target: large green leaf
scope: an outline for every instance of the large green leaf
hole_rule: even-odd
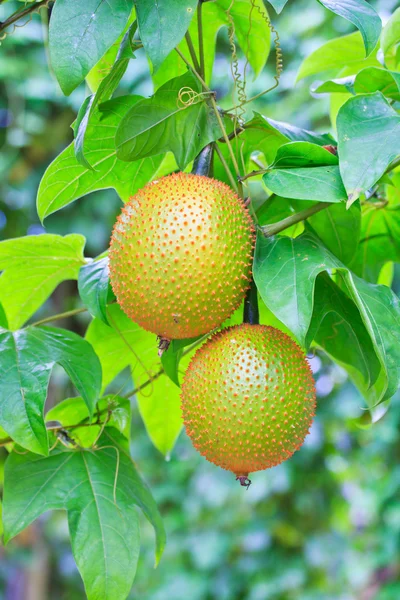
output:
[[[363,206],[362,217],[362,224],[359,248],[351,264],[351,268],[356,274],[373,283],[377,282],[382,269],[387,262],[400,262],[400,204],[395,202],[390,202],[384,205],[375,204],[372,202],[368,202]]]
[[[216,2],[203,3],[202,10],[202,16],[203,41],[205,60],[205,79],[208,84],[211,80],[214,63],[217,35],[222,27],[230,27],[233,21],[237,42],[253,70],[255,77],[260,74],[268,58],[270,47],[270,32],[267,22],[268,15],[263,0],[236,0],[232,5],[231,0],[220,0]],[[168,56],[153,78],[157,88],[167,81],[186,72],[187,68],[184,62],[174,50]],[[197,55],[199,55],[198,40],[198,23],[196,14],[191,23],[189,31]],[[179,49],[190,62],[191,60],[186,41],[182,41],[179,45]],[[228,16],[228,10],[230,6],[230,18]]]
[[[375,352],[370,336],[363,322],[360,314],[354,302],[333,282],[327,274],[323,273],[316,278],[315,299],[312,318],[307,338],[307,343],[311,344],[313,340],[321,347],[337,362],[347,370],[365,397],[370,398],[370,404],[376,404],[376,392],[374,384],[379,388],[379,382],[380,364]]]
[[[78,279],[78,284],[79,294],[83,302],[93,316],[98,318],[108,324],[107,315],[107,301],[109,293],[109,265],[108,256],[103,258],[89,262],[80,269]]]
[[[347,67],[347,71],[346,75],[350,75],[367,66],[381,66],[376,57],[376,50],[365,60],[365,50],[362,37],[359,31],[349,35],[333,39],[318,48],[303,61],[297,76],[297,80],[329,70],[334,70],[338,73],[343,67]]]
[[[134,57],[131,44],[132,37],[136,29],[136,25],[132,25],[128,32],[124,36],[114,63],[110,71],[101,82],[95,94],[88,98],[82,106],[75,125],[75,138],[74,145],[75,155],[79,163],[85,167],[92,168],[85,156],[85,140],[87,128],[91,117],[100,103],[109,100],[117,87],[125,72],[128,66],[130,59]]]
[[[194,15],[199,0],[159,0],[155,3],[154,0],[136,0],[136,8],[140,34],[145,50],[151,61],[156,71],[170,52],[177,46],[184,36]]]
[[[367,55],[371,53],[375,47],[379,39],[382,26],[381,20],[376,12],[369,3],[364,0],[319,0],[320,3],[333,12],[343,17],[355,25],[359,30],[363,38],[364,43]]]
[[[354,275],[311,234],[307,233],[295,239],[286,237],[274,238],[266,238],[260,234],[257,241],[253,273],[259,291],[268,308],[291,330],[303,346],[309,342],[308,336],[313,310],[316,278],[320,273],[333,270],[341,277],[349,295],[356,305],[370,337],[381,366],[381,374],[379,378],[379,389],[370,393],[368,399],[371,404],[390,398],[396,391],[400,383],[400,347],[397,341],[400,334],[400,302],[393,292],[385,286],[371,284]]]
[[[50,23],[49,40],[49,45],[52,67],[64,94],[68,95],[81,83],[92,68],[121,34],[124,30],[133,8],[133,0],[115,0],[111,3],[106,0],[58,0],[53,9]]]
[[[180,406],[180,390],[163,372],[161,362],[157,354],[157,343],[156,336],[142,329],[128,318],[117,305],[110,305],[108,309],[108,317],[111,328],[96,318],[89,326],[86,337],[94,348],[101,362],[103,374],[103,390],[125,367],[130,367],[135,387],[138,391],[136,395],[140,412],[150,438],[154,444],[163,454],[169,455],[182,428],[182,420]]]
[[[268,0],[278,14],[280,13],[286,4],[288,0]]]
[[[117,159],[114,139],[117,128],[123,116],[142,98],[138,96],[125,96],[113,99],[101,105],[101,110],[94,113],[87,128],[85,138],[85,155],[94,169],[89,169],[81,165],[75,157],[73,144],[67,147],[53,162],[46,171],[40,184],[37,200],[37,210],[41,220],[79,198],[93,191],[108,188],[114,188],[120,196],[123,201],[128,201],[129,197],[151,180],[156,174],[162,160],[161,156],[146,158],[127,164]]]
[[[337,79],[330,80],[318,85],[311,90],[315,93],[343,93],[347,92],[356,93],[367,93],[380,91],[387,97],[396,100],[400,100],[400,73],[398,73],[381,68],[371,66],[363,69],[354,76],[350,76]]]
[[[115,65],[117,57],[121,52],[121,46],[124,40],[124,38],[130,27],[134,23],[136,15],[136,11],[133,9],[127,22],[124,31],[96,64],[92,68],[85,79],[92,93],[96,93],[102,81],[108,76]]]
[[[380,92],[372,94],[357,96],[348,100],[340,109],[337,117],[338,149],[340,160],[340,171],[350,204],[377,182],[391,162],[400,154],[400,117]]]
[[[398,7],[386,24],[382,32],[381,39],[381,47],[384,55],[385,63],[390,69],[398,69],[400,62],[400,7]]]
[[[360,236],[361,218],[360,203],[355,203],[348,210],[344,203],[337,203],[330,206],[309,218],[306,223],[306,227],[318,235],[328,249],[347,266],[353,258],[358,248]],[[299,202],[299,211],[301,208],[301,203]]]
[[[165,534],[158,509],[147,486],[141,479],[130,456],[125,439],[115,430],[107,429],[99,440],[96,449],[68,449],[59,444],[47,458],[39,458],[33,454],[12,452],[6,463],[5,474],[3,516],[5,539],[10,540],[47,510],[66,510],[74,557],[84,582],[88,600],[124,600],[128,595],[134,578],[140,547],[139,526],[136,506],[140,507],[155,528],[157,536],[157,558],[161,555],[165,542]]]
[[[0,306],[0,327],[6,329],[8,329],[8,321],[3,307],[1,303]]]
[[[122,120],[117,130],[116,137],[117,157],[125,161],[137,160],[169,151],[174,153],[179,168],[183,170],[186,165],[209,143],[219,138],[222,134],[214,113],[201,95],[202,90],[201,85],[191,72],[187,73],[166,83],[149,99],[144,99],[134,105],[127,113]],[[191,103],[191,90],[196,96]],[[186,92],[190,94],[181,96],[179,95]]]
[[[328,134],[319,134],[268,118],[254,111],[254,117],[244,125],[245,131],[240,135],[240,140],[244,142],[242,151],[247,158],[252,152],[258,151],[263,153],[269,166],[274,162],[279,148],[289,142],[306,142],[312,144],[316,144],[320,146],[335,143],[332,137]]]
[[[337,156],[318,144],[305,141],[295,141],[283,145],[278,148],[274,162],[271,166],[275,169],[299,167],[310,167],[332,165],[338,165],[338,160]]]
[[[43,413],[49,380],[53,366],[57,363],[66,371],[87,405],[90,415],[92,415],[99,395],[101,382],[101,365],[90,344],[75,333],[66,330],[46,327],[29,327],[13,333],[0,328],[0,377],[1,381],[0,394],[0,424],[4,429],[17,443],[33,452],[44,454],[48,454],[48,442]]]
[[[44,234],[36,236],[30,236],[5,240],[0,243],[0,268],[3,272],[0,278],[0,301],[8,318],[8,327],[12,330],[17,329],[26,322],[47,299],[54,290],[62,281],[70,279],[77,279],[80,267],[85,263],[83,252],[85,238],[77,234],[71,234],[64,237],[52,234]]]
[[[211,2],[208,11],[205,4],[204,13],[204,19],[215,25],[219,23],[226,26],[231,27],[233,21],[235,33],[238,43],[254,71],[255,77],[260,74],[265,64],[269,54],[270,46],[270,30],[267,23],[268,15],[263,0],[236,0],[232,4],[232,0],[220,0],[216,3]]]
[[[324,202],[339,202],[345,200],[347,197],[339,172],[339,166],[334,166],[305,168],[279,169],[274,169],[270,171],[263,176],[263,180],[265,184],[271,191],[280,196],[302,200],[314,200]]]

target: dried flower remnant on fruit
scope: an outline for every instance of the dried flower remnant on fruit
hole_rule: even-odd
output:
[[[240,304],[249,285],[254,241],[254,229],[249,213],[238,196],[225,183],[199,175],[179,173],[164,177],[140,190],[123,209],[114,228],[110,248],[110,279],[118,302],[128,316],[146,329],[167,340],[193,337],[209,332],[229,317]]]
[[[181,401],[184,420],[187,432],[197,450],[211,462],[234,473],[241,484],[247,487],[251,483],[248,477],[250,473],[275,466],[287,459],[302,445],[311,425],[315,410],[315,385],[308,362],[302,350],[291,338],[279,330],[268,326],[243,324],[228,328],[212,336],[195,354],[185,374],[182,386]]]

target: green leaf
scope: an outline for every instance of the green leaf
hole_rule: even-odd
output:
[[[45,418],[46,422],[58,421],[63,427],[75,426],[69,433],[70,437],[76,441],[80,446],[89,447],[95,443],[100,433],[103,424],[87,426],[90,422],[90,417],[87,405],[82,397],[73,397],[65,400],[56,405],[46,413]],[[96,413],[99,417],[101,423],[106,422],[106,427],[113,427],[121,432],[128,441],[130,437],[131,413],[130,400],[111,394],[104,397],[98,401]],[[83,422],[83,427],[76,427],[76,424]],[[105,421],[109,413],[111,415],[109,419]]]
[[[222,27],[231,27],[231,21],[228,15],[228,9],[234,25],[237,42],[253,70],[255,78],[260,74],[268,58],[270,47],[270,31],[267,23],[268,15],[263,0],[236,0],[232,5],[231,0],[220,0],[216,2],[208,2],[203,4],[202,8],[203,40],[205,60],[205,82],[210,84],[215,57],[216,44],[218,33]],[[188,67],[175,51],[172,51],[152,78],[157,88],[173,78],[185,73]],[[197,13],[190,24],[189,31],[196,52],[199,56]],[[179,45],[179,49],[190,62],[191,59],[186,42],[184,39]]]
[[[338,203],[330,206],[309,218],[306,223],[306,229],[313,231],[330,251],[346,265],[350,264],[358,248],[360,236],[361,218],[360,203],[353,204],[351,208],[347,209],[344,203]]]
[[[82,82],[91,69],[114,43],[124,30],[133,8],[133,0],[113,0],[112,5],[106,0],[87,0],[82,4],[81,0],[58,0],[52,11],[49,34],[49,48],[52,67],[63,92],[68,95]]]
[[[136,29],[138,28],[134,24],[136,15],[135,9],[132,11],[123,32],[114,43],[90,71],[86,77],[86,81],[92,93],[96,93],[101,83],[117,65],[115,63],[118,55],[122,60],[121,47],[124,41],[124,58],[134,58],[132,47],[125,46],[126,39],[124,39],[127,33],[129,32],[129,38],[131,43]]]
[[[362,218],[362,224],[359,248],[351,264],[351,268],[356,274],[373,283],[377,282],[383,267],[389,262],[400,262],[400,204],[393,201],[384,206],[380,206],[370,202],[366,203],[363,207]]]
[[[385,96],[396,100],[400,100],[400,73],[389,71],[385,69],[374,67],[368,67],[359,72],[356,77],[354,85],[354,89],[357,94],[381,91]]]
[[[354,95],[354,83],[357,76],[352,75],[344,77],[328,80],[322,83],[321,82],[317,82],[311,86],[311,90],[314,94],[335,93],[344,93],[349,92]],[[360,73],[364,71],[367,69],[363,69]],[[370,67],[374,69],[376,67]]]
[[[348,197],[348,204],[353,203],[362,194],[378,181],[394,158],[400,154],[400,117],[379,91],[374,94],[364,95],[351,98],[340,108],[337,119],[338,141],[338,149],[340,160],[340,171]]]
[[[341,278],[349,296],[356,305],[370,337],[381,366],[381,373],[379,377],[379,389],[369,393],[369,401],[373,404],[390,398],[400,385],[400,347],[397,342],[400,332],[400,301],[390,289],[385,286],[370,284],[353,274],[312,235],[306,233],[295,239],[286,237],[266,238],[260,234],[257,241],[253,273],[259,291],[266,305],[294,334],[303,347],[310,341],[308,336],[313,310],[316,275],[333,269]]]
[[[234,24],[235,34],[239,45],[254,71],[255,77],[259,76],[267,61],[270,49],[270,30],[267,24],[268,16],[263,0],[236,0],[232,4],[232,0],[220,0],[215,3],[210,3],[209,13],[204,9],[204,19],[210,19],[210,22],[215,24],[219,22],[223,25],[230,27],[232,18]]]
[[[56,363],[62,366],[87,404],[89,414],[92,415],[100,392],[101,368],[99,361],[90,344],[75,333],[66,330],[46,327],[29,327],[13,333],[5,330],[0,330],[0,364],[2,384],[0,390],[0,424],[4,429],[17,443],[33,452],[44,454],[48,454],[48,442],[43,413],[51,371]]]
[[[140,34],[141,39],[146,52],[152,63],[156,71],[170,52],[177,46],[184,36],[194,15],[199,0],[159,0],[155,3],[154,0],[136,0],[136,8]]]
[[[100,103],[109,100],[117,87],[125,72],[128,66],[130,59],[134,57],[131,44],[132,36],[136,29],[135,23],[125,35],[123,39],[113,66],[109,73],[101,82],[95,94],[86,99],[79,112],[75,128],[75,138],[74,145],[75,155],[79,163],[88,168],[92,168],[85,156],[85,140],[87,128],[91,117]]]
[[[254,117],[244,125],[245,131],[241,134],[240,139],[244,141],[243,148],[243,153],[245,157],[250,156],[252,152],[258,151],[263,153],[269,166],[273,163],[279,148],[289,142],[306,142],[320,146],[335,143],[334,139],[328,134],[319,134],[268,118],[254,111]]]
[[[137,391],[136,395],[140,412],[150,438],[157,449],[165,455],[170,453],[182,428],[182,419],[180,407],[180,390],[164,373],[160,359],[157,354],[157,343],[156,336],[142,329],[128,318],[117,305],[109,305],[108,312],[110,327],[96,319],[90,324],[86,336],[87,340],[92,344],[101,362],[103,375],[102,385],[103,389],[126,367],[130,367]],[[182,364],[187,364],[186,356]]]
[[[2,305],[1,303],[0,306],[0,328],[8,329],[8,322],[6,314]]]
[[[363,322],[360,314],[354,302],[333,282],[327,274],[323,273],[317,277],[314,298],[313,314],[307,338],[308,345],[314,340],[316,344],[323,348],[333,360],[343,366],[348,372],[365,397],[369,399],[370,405],[374,405],[376,401],[375,383],[379,384],[380,363],[377,357],[369,334]]]
[[[217,139],[221,136],[221,131],[215,116],[213,112],[201,96],[188,104],[183,103],[190,99],[186,96],[179,98],[179,93],[191,90],[196,94],[202,94],[201,85],[191,72],[165,83],[150,99],[143,99],[130,109],[121,122],[117,130],[116,137],[117,155],[121,160],[128,161],[136,160],[170,151],[174,154],[179,167],[182,171],[208,143]]]
[[[362,37],[359,31],[349,35],[333,39],[318,48],[304,60],[300,67],[297,77],[297,81],[306,77],[333,69],[338,73],[344,67],[348,67],[346,75],[350,75],[367,66],[381,66],[376,57],[376,51],[371,54],[366,60],[365,57],[365,50]]]
[[[389,68],[397,70],[400,64],[400,54],[399,50],[400,40],[400,6],[392,15],[386,24],[382,32],[381,39],[381,47],[384,54],[385,63]]]
[[[330,166],[328,167],[298,168],[288,169],[274,169],[264,175],[263,180],[265,184],[271,191],[280,196],[302,200],[314,200],[322,202],[338,202],[346,200],[347,196],[340,175],[338,166]]]
[[[113,99],[101,105],[101,111],[97,111],[92,117],[87,129],[85,139],[85,151],[93,170],[83,167],[75,157],[73,144],[67,147],[53,162],[46,171],[40,183],[37,200],[37,210],[41,220],[79,198],[93,191],[108,188],[114,188],[123,201],[127,201],[131,195],[146,184],[155,176],[162,161],[162,156],[147,158],[128,164],[119,160],[116,155],[116,151],[114,139],[117,127],[123,117],[135,103],[141,100],[141,96],[125,96]]]
[[[382,27],[382,24],[379,16],[369,3],[364,0],[319,0],[320,3],[330,10],[354,24],[359,30],[362,35],[367,56],[373,51],[379,39]]]
[[[180,360],[182,356],[182,349],[177,350],[170,344],[169,348],[162,354],[161,359],[162,366],[164,370],[166,375],[171,379],[174,384],[180,387],[179,376],[178,371]]]
[[[157,536],[157,558],[161,555],[165,542],[165,534],[159,512],[148,488],[141,479],[129,455],[126,442],[118,432],[107,429],[100,439],[96,449],[76,449],[72,451],[58,445],[47,458],[39,458],[33,454],[11,454],[6,462],[3,513],[5,540],[10,540],[47,510],[66,510],[74,557],[84,582],[88,600],[123,600],[128,596],[135,574],[140,546],[138,514],[135,506],[140,507],[155,528]]]
[[[313,93],[340,93],[349,92],[353,94],[367,93],[381,91],[387,97],[396,100],[400,100],[400,74],[382,68],[374,67],[367,67],[355,75],[327,81],[312,88]]]
[[[78,279],[78,286],[79,294],[84,304],[88,309],[92,316],[98,318],[108,324],[107,315],[107,300],[109,292],[109,277],[108,256],[101,259],[93,261],[80,268]]]
[[[338,160],[337,156],[333,154],[326,149],[316,144],[304,141],[297,141],[285,144],[279,147],[273,165],[270,166],[275,169],[279,168],[302,167],[311,166],[309,167],[332,165],[338,165]]]
[[[71,234],[64,237],[52,234],[43,234],[36,236],[30,236],[5,240],[0,243],[0,268],[3,272],[0,278],[0,300],[7,315],[9,329],[15,330],[25,323],[48,298],[53,291],[62,281],[70,279],[77,279],[80,267],[85,263],[83,252],[85,238],[77,234]]]
[[[288,0],[268,0],[278,14],[280,13],[286,4]]]

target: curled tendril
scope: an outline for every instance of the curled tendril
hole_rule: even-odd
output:
[[[262,11],[259,5],[255,5],[255,0],[251,0],[251,4],[253,8],[255,8],[261,17],[267,25],[270,31],[274,36],[274,42],[276,59],[275,63],[276,73],[274,77],[276,84],[271,88],[262,93],[262,95],[267,93],[279,85],[279,81],[283,70],[283,53],[281,48],[279,34],[270,20],[267,14]]]
[[[266,94],[274,89],[278,86],[283,70],[283,55],[280,43],[279,33],[271,22],[268,16],[261,8],[259,4],[256,4],[256,0],[251,0],[251,7],[249,15],[249,30],[247,38],[249,44],[250,33],[252,25],[252,13],[254,9],[265,22],[274,38],[275,56],[276,56],[275,65],[276,72],[274,76],[275,81],[274,85],[249,99],[247,99],[245,93],[240,92],[240,97],[238,92],[239,103],[226,111],[227,112],[235,111],[235,116],[238,120],[238,114],[243,116],[244,109],[244,105]],[[234,0],[232,0],[231,4],[227,12],[228,19],[230,18],[231,27],[233,23],[233,19],[229,12],[233,6]],[[248,65],[248,61],[247,59],[244,71],[244,80],[243,85],[246,86],[246,70]],[[239,86],[236,80],[234,84]],[[232,32],[232,39],[234,35],[234,31]]]
[[[233,92],[232,94],[234,99],[237,92],[239,103],[235,108],[236,121],[235,126],[236,128],[237,122],[241,121],[245,111],[243,107],[247,100],[245,88],[246,86],[246,79],[245,81],[247,62],[244,72],[244,79],[242,79],[239,67],[239,62],[237,54],[237,50],[235,40],[235,35],[236,33],[234,20],[231,11],[234,4],[234,0],[232,0],[226,12],[226,15],[229,23],[228,34],[231,53],[231,69],[234,85]],[[251,27],[251,18],[250,20],[250,29]]]
[[[186,108],[201,101],[207,97],[210,96],[210,92],[197,92],[191,88],[187,86],[180,88],[177,99],[177,104],[179,108]]]
[[[48,0],[43,4],[41,4],[35,8],[27,14],[27,20],[20,24],[17,22],[10,24],[11,30],[7,31],[3,31],[0,35],[0,44],[9,36],[14,34],[17,28],[19,29],[24,27],[31,21],[34,14],[39,14],[41,9],[48,8],[49,4],[52,0]],[[25,7],[27,4],[25,1]]]

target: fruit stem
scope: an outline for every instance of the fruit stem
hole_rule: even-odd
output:
[[[241,486],[246,487],[248,491],[248,489],[250,486],[252,482],[246,475],[236,476],[236,481],[239,481]]]
[[[243,322],[253,325],[259,325],[259,312],[258,301],[257,288],[255,284],[254,279],[252,277],[250,287],[247,291],[244,303]]]
[[[218,156],[222,164],[229,179],[231,185],[233,189],[237,192],[238,192],[238,188],[237,183],[235,180],[223,155],[222,152],[217,144],[215,144],[215,149]]]
[[[212,168],[212,164],[214,145],[213,143],[210,143],[201,151],[195,159],[192,170],[192,174],[207,176],[211,176]]]
[[[267,225],[260,227],[260,229],[265,237],[271,237],[292,226],[302,221],[327,208],[334,203],[320,202],[312,206],[277,222],[272,224]]]

